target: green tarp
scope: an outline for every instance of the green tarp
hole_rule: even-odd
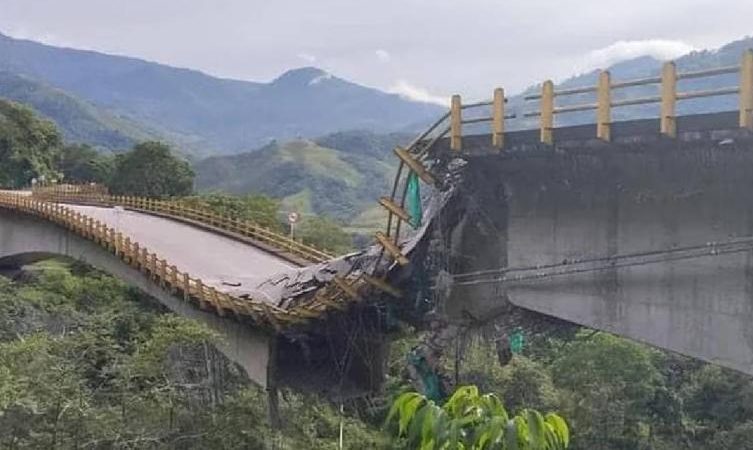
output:
[[[523,332],[520,328],[516,328],[516,329],[509,337],[509,341],[510,349],[513,354],[520,354],[523,350],[525,341]]]
[[[406,200],[407,212],[411,216],[410,225],[414,228],[420,227],[422,223],[422,209],[420,191],[420,184],[418,176],[415,172],[410,172],[407,181],[407,196]]]

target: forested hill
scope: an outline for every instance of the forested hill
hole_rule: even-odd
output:
[[[256,151],[235,155],[209,158],[196,164],[194,168],[197,172],[196,187],[201,191],[221,191],[238,194],[256,192],[283,199],[283,205],[305,213],[325,214],[345,222],[351,222],[370,207],[375,205],[376,199],[387,191],[394,174],[395,160],[391,155],[391,148],[410,139],[410,135],[396,134],[380,135],[359,130],[328,135],[316,140],[297,140],[272,143]]]
[[[267,84],[215,78],[194,70],[182,69],[131,58],[50,46],[30,41],[14,39],[0,34],[0,70],[25,76],[63,90],[113,114],[144,124],[179,143],[217,153],[235,153],[252,149],[276,139],[317,136],[336,131],[361,128],[379,132],[395,131],[427,121],[441,113],[441,108],[435,105],[406,100],[402,97],[352,83],[313,67],[291,70]]]
[[[162,138],[159,134],[127,119],[118,117],[63,91],[26,77],[6,72],[0,71],[0,98],[4,98],[28,105],[44,117],[56,122],[66,142],[74,144],[87,144],[101,150],[124,150],[130,148],[137,142]]]

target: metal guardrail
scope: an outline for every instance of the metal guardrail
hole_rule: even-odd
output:
[[[43,186],[35,186],[32,191],[33,198],[49,202],[70,203],[111,206],[117,205],[130,209],[145,212],[152,212],[178,219],[187,219],[259,242],[288,253],[309,262],[319,263],[332,259],[333,255],[309,245],[296,241],[291,238],[249,221],[241,220],[218,214],[211,211],[188,207],[178,201],[167,201],[130,196],[114,196],[109,194],[105,186],[94,184],[73,185],[67,184],[56,184]]]
[[[27,196],[8,193],[0,193],[0,207],[39,217],[59,225],[81,237],[97,244],[120,259],[126,264],[140,271],[153,283],[203,310],[210,310],[219,316],[224,317],[229,313],[239,319],[246,318],[263,327],[279,331],[290,326],[302,324],[321,315],[321,311],[309,311],[298,308],[284,309],[263,301],[240,298],[219,291],[215,288],[204,284],[202,280],[180,270],[174,265],[131,238],[99,221],[78,212],[61,204],[43,201]]]
[[[539,101],[539,110],[523,113],[521,117],[539,117],[540,141],[545,144],[553,145],[554,115],[595,110],[596,138],[606,141],[611,141],[612,108],[660,103],[660,133],[671,138],[677,137],[676,106],[679,101],[708,97],[739,94],[739,127],[753,130],[753,50],[746,50],[739,65],[678,73],[674,62],[665,62],[660,76],[618,81],[613,81],[608,71],[601,71],[596,85],[556,90],[551,79],[543,82],[540,93],[523,96],[523,101]],[[505,121],[517,115],[505,115],[505,106],[504,90],[496,89],[493,100],[463,105],[459,95],[453,95],[450,110],[450,148],[456,151],[462,151],[463,125],[488,122],[492,124],[492,146],[501,150],[504,146]],[[684,92],[678,92],[677,85],[680,80],[705,78],[739,73],[739,85],[714,89]],[[614,90],[647,85],[659,85],[659,95],[612,101],[612,94]],[[560,106],[555,105],[556,98],[595,93],[595,102]],[[463,119],[463,114],[466,110],[492,106],[492,116],[469,119]]]

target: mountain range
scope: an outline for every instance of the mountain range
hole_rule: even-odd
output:
[[[395,145],[408,142],[416,130],[444,112],[440,106],[415,102],[343,80],[314,67],[292,70],[267,83],[220,79],[192,70],[175,68],[142,60],[50,46],[0,35],[0,95],[29,105],[58,124],[69,142],[85,142],[104,149],[122,150],[143,139],[166,139],[194,157],[198,191],[259,192],[282,199],[284,208],[306,213],[327,214],[349,224],[353,230],[367,230],[383,218],[383,211],[373,207],[376,198],[388,190],[395,164],[390,152]],[[696,51],[675,60],[680,72],[738,64],[743,50],[753,48],[753,38],[744,38],[714,50]],[[659,75],[663,61],[645,56],[613,64],[609,69],[615,81]],[[679,102],[678,114],[686,114],[737,109],[737,95]],[[680,81],[679,90],[686,91],[735,86],[739,77],[735,74]],[[658,116],[658,104],[613,109],[614,121]],[[523,97],[540,89],[540,85],[535,85],[509,98],[508,109],[522,117],[524,112],[538,109],[538,102],[526,102]],[[559,82],[556,89],[596,85],[599,71],[590,71]],[[657,95],[657,85],[615,90],[613,99]],[[556,126],[594,122],[593,112],[557,115]],[[594,102],[593,93],[557,98],[558,106]],[[538,127],[537,118],[510,120],[509,130]],[[464,127],[464,132],[488,132],[488,125]]]
[[[0,81],[0,95],[27,103],[58,123],[72,140],[89,139],[89,143],[99,147],[117,149],[125,143],[143,136],[161,136],[199,155],[228,154],[251,150],[274,140],[318,136],[342,130],[365,129],[376,132],[388,132],[414,128],[441,113],[440,106],[415,101],[350,82],[313,67],[294,69],[267,83],[216,78],[194,70],[177,68],[133,58],[51,46],[31,41],[16,39],[0,34],[0,71],[5,73]],[[88,117],[89,124],[84,133],[69,128],[66,116]],[[27,84],[28,90],[1,86],[9,82]],[[50,108],[50,103],[67,104],[63,111]],[[108,129],[96,131],[100,124]],[[50,101],[45,94],[56,97]],[[30,90],[36,95],[25,95]]]

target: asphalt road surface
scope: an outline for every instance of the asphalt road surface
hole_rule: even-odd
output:
[[[284,272],[293,272],[298,268],[278,257],[265,252],[259,248],[177,221],[132,211],[126,211],[119,207],[111,208],[74,205],[65,205],[68,207],[104,223],[136,241],[177,267],[180,271],[184,271],[221,291],[236,294],[247,294],[259,300],[264,300],[264,294],[255,289],[258,284],[274,275]]]

